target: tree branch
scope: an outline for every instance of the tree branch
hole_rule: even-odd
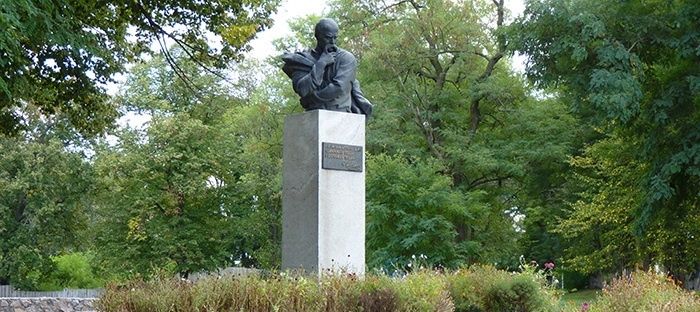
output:
[[[512,178],[513,177],[509,175],[507,176],[500,176],[492,178],[488,178],[485,176],[483,176],[469,183],[468,188],[468,189],[472,189],[478,186],[489,183],[493,182],[497,182],[508,179]]]
[[[505,54],[505,39],[502,34],[498,33],[499,29],[503,28],[504,16],[504,0],[493,0],[493,2],[496,7],[497,21],[496,32],[497,30],[497,50],[495,54],[490,57],[477,51],[474,51],[475,54],[480,56],[488,61],[486,67],[481,75],[477,79],[474,85],[477,86],[487,80],[491,76],[496,65]],[[483,94],[478,94],[471,100],[470,107],[470,132],[472,135],[476,133],[481,119],[481,115],[479,105],[484,96]]]
[[[199,51],[208,57],[213,58],[207,51],[198,48],[191,45],[164,29],[158,24],[139,1],[133,1],[132,4],[135,9],[147,20],[148,25],[152,32],[156,34],[156,36],[160,35],[165,37],[166,36],[171,39],[182,48],[182,49],[194,63],[208,72],[225,81],[230,82],[228,78],[216,71],[212,69],[207,65],[197,59],[191,51]],[[188,79],[183,79],[185,75],[184,71],[176,64],[172,56],[170,56],[165,58],[173,68],[177,68],[176,72],[189,88],[194,90],[195,88],[191,86],[192,82]],[[162,52],[169,54],[167,51],[167,46],[164,40],[159,38],[159,44]]]

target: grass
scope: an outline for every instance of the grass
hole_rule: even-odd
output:
[[[601,292],[600,290],[581,290],[576,292],[566,293],[562,296],[561,301],[562,306],[565,307],[565,311],[569,311],[574,310],[581,307],[585,302],[592,304],[596,302]]]

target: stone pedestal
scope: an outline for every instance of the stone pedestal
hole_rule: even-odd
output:
[[[365,266],[365,179],[364,156],[365,134],[365,116],[361,115],[323,110],[314,110],[286,117],[284,128],[283,157],[283,199],[282,269],[302,269],[308,273],[319,274],[326,271],[339,271],[364,274]]]

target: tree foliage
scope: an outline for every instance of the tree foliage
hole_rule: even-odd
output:
[[[638,187],[642,165],[633,154],[634,145],[629,142],[622,142],[620,138],[610,137],[586,148],[583,155],[571,158],[571,163],[576,170],[571,178],[578,186],[578,200],[572,204],[570,213],[560,223],[557,229],[565,239],[570,240],[566,254],[569,263],[584,273],[614,272],[633,267],[642,260],[636,249],[632,226],[633,210],[642,197]]]
[[[0,225],[0,283],[13,283],[16,287],[28,289],[38,288],[53,268],[51,256],[57,256],[64,251],[83,247],[88,241],[85,237],[85,228],[88,222],[88,212],[91,206],[91,199],[89,195],[92,191],[94,179],[90,166],[79,154],[66,151],[61,143],[55,139],[47,142],[26,141],[0,136]]]
[[[466,200],[462,194],[452,190],[450,177],[435,173],[440,171],[438,164],[419,161],[410,163],[400,156],[377,155],[370,158],[367,165],[367,171],[373,173],[368,176],[368,191],[367,196],[370,200],[367,209],[367,230],[368,266],[373,267],[391,269],[404,269],[412,260],[421,255],[428,256],[427,262],[432,265],[455,266],[467,250],[457,250],[461,247],[456,242],[456,234],[452,220],[471,217],[471,211],[464,209]]]
[[[100,257],[110,269],[120,273],[147,275],[164,270],[185,274],[222,268],[240,261],[240,265],[272,267],[279,263],[280,219],[279,173],[281,149],[279,116],[265,102],[253,101],[245,103],[238,99],[219,76],[202,70],[182,56],[177,66],[187,69],[191,80],[202,93],[198,96],[193,95],[185,83],[161,57],[136,67],[117,101],[127,109],[150,113],[153,117],[146,130],[128,129],[117,134],[117,146],[104,145],[98,150],[95,165],[100,178],[98,203],[100,219],[97,246]]]
[[[119,150],[100,154],[95,165],[101,177],[100,217],[103,223],[100,227],[107,232],[99,236],[98,244],[122,270],[142,273],[164,268],[186,273],[214,267],[225,263],[227,254],[223,247],[226,238],[225,215],[220,206],[220,193],[210,180],[217,177],[217,165],[212,144],[217,134],[199,121],[177,116],[173,118],[153,120],[147,132],[147,144],[140,144],[137,135],[123,135]]]
[[[247,49],[246,43],[271,22],[269,16],[277,3],[277,0],[261,1],[194,1],[176,0],[160,1],[138,0],[129,1],[39,0],[6,1],[0,8],[0,28],[4,30],[0,36],[0,133],[14,134],[22,129],[26,104],[39,107],[44,115],[60,115],[82,132],[89,135],[98,133],[111,124],[117,115],[116,109],[107,99],[103,85],[112,81],[114,74],[123,72],[125,64],[139,59],[142,53],[148,53],[150,43],[158,42],[163,53],[169,60],[173,60],[165,46],[173,40],[192,60],[205,67],[224,67]],[[206,37],[219,41],[221,48],[213,48]],[[175,66],[176,72],[186,80],[185,72]]]
[[[561,180],[549,179],[562,167],[571,148],[575,120],[571,118],[566,108],[556,101],[539,101],[529,98],[525,82],[511,72],[505,55],[507,41],[503,31],[508,17],[502,1],[432,1],[333,1],[330,12],[340,20],[344,47],[348,47],[360,60],[359,76],[365,92],[377,105],[376,117],[368,125],[368,151],[384,164],[368,171],[368,218],[372,222],[368,228],[368,237],[394,235],[393,239],[378,240],[371,244],[368,254],[378,257],[370,261],[375,265],[392,262],[410,261],[406,257],[419,251],[443,266],[477,262],[496,262],[501,265],[516,264],[518,230],[513,219],[534,205],[547,206],[551,200],[528,186],[541,181],[541,193],[548,194],[559,186]],[[407,238],[411,228],[426,234],[422,244],[435,247],[428,252],[398,243]],[[395,194],[396,189],[430,188],[434,182],[446,190],[413,193]],[[406,215],[406,224],[399,230],[396,220],[382,215],[386,212],[395,217]],[[441,220],[427,233],[421,222]],[[396,185],[386,185],[383,176],[394,176]],[[386,167],[394,168],[407,176],[386,171]],[[432,237],[444,237],[439,247]],[[430,203],[419,208],[413,207],[424,200]],[[390,195],[399,197],[394,201],[384,198]]]
[[[512,28],[513,38],[512,47],[529,55],[527,75],[541,86],[557,86],[560,94],[570,102],[579,115],[601,132],[581,158],[574,158],[573,164],[589,188],[582,191],[581,201],[574,204],[570,219],[562,225],[571,231],[577,225],[588,224],[583,230],[570,233],[578,242],[597,235],[596,242],[613,245],[593,253],[590,257],[608,257],[628,266],[633,262],[644,264],[661,263],[679,274],[698,269],[697,233],[688,223],[697,222],[700,193],[700,92],[698,81],[700,53],[697,48],[700,44],[700,5],[693,1],[560,1],[538,0],[528,2],[524,17]],[[581,247],[574,254],[585,258],[582,251],[596,246]],[[599,262],[591,258],[589,264]]]

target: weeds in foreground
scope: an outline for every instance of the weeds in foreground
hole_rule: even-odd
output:
[[[475,266],[471,268],[448,272],[421,270],[398,277],[392,277],[381,274],[369,274],[363,277],[345,274],[330,274],[320,278],[284,273],[261,276],[210,278],[193,283],[177,280],[136,281],[120,285],[109,285],[95,307],[100,311],[113,312],[240,311],[275,311],[372,312],[417,311],[505,312],[510,311],[525,312],[626,311],[681,312],[700,311],[700,300],[694,295],[684,291],[669,281],[649,273],[639,272],[614,282],[601,294],[596,302],[579,307],[560,306],[557,292],[547,286],[540,276],[528,272],[516,273],[500,271],[488,266]]]
[[[669,278],[657,275],[653,273],[639,271],[626,276],[614,280],[609,286],[604,289],[596,302],[590,305],[589,312],[601,312],[605,311],[628,312],[648,311],[659,312],[695,312],[700,311],[700,298],[695,294],[684,290],[677,285]]]

